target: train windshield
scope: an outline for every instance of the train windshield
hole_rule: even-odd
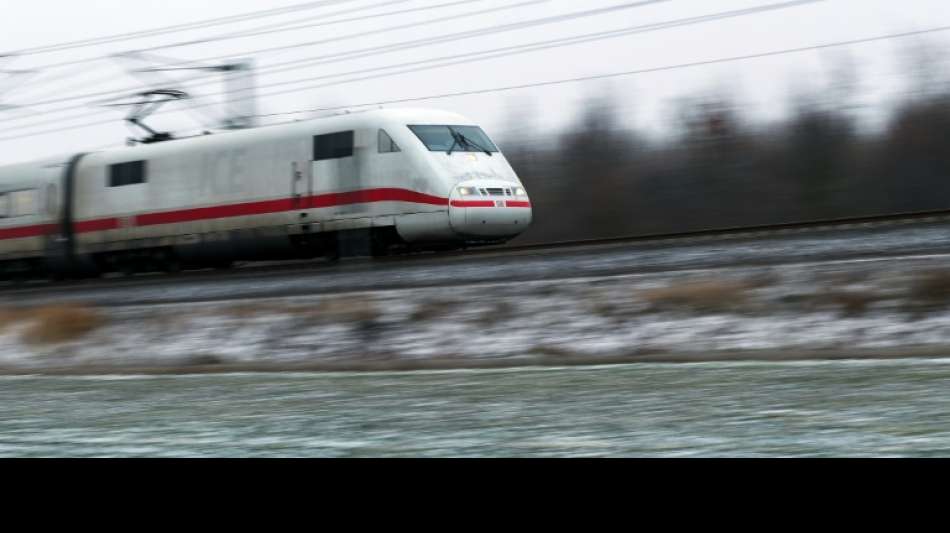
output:
[[[484,152],[488,153],[499,152],[497,148],[480,127],[474,126],[447,126],[425,125],[410,125],[409,127],[431,152]]]

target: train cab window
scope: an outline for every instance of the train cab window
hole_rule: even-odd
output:
[[[353,156],[354,150],[354,131],[341,132],[316,136],[314,138],[313,160],[317,161],[344,158]]]
[[[147,178],[147,168],[146,161],[134,161],[130,162],[115,164],[110,166],[109,179],[109,187],[117,187],[145,183]]]
[[[431,152],[484,152],[493,153],[500,152],[480,127],[473,126],[412,125],[408,126]]]
[[[386,131],[380,129],[378,135],[379,153],[388,153],[401,152],[401,150]]]
[[[9,218],[11,215],[11,203],[10,194],[0,194],[0,219]]]

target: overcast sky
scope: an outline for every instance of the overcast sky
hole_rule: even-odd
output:
[[[645,69],[950,25],[950,6],[946,0],[826,0],[814,4],[740,17],[380,78],[260,97],[259,112],[267,113],[360,104]],[[669,21],[781,2],[777,0],[672,0],[591,17],[399,50],[398,43],[630,3],[626,0],[547,0],[512,8],[530,0],[471,0],[450,7],[161,50],[162,56],[184,61],[223,56],[256,58],[261,86],[536,42]],[[903,51],[914,43],[926,42],[938,49],[950,46],[950,31],[910,40],[892,41],[596,81],[401,104],[454,110],[479,121],[495,138],[513,134],[530,136],[569,124],[589,95],[610,91],[618,96],[623,123],[657,132],[665,131],[674,102],[682,97],[716,90],[733,96],[755,116],[765,119],[780,116],[791,91],[825,88],[834,65],[850,61],[861,71],[860,102],[870,117],[908,87]],[[122,143],[131,133],[121,122],[122,110],[91,105],[92,98],[42,106],[29,104],[66,96],[141,86],[141,82],[124,71],[128,64],[109,58],[51,68],[45,67],[127,51],[297,21],[301,25],[444,4],[452,0],[336,0],[323,7],[242,22],[58,52],[26,55],[0,62],[0,70],[41,69],[17,89],[0,94],[0,105],[18,105],[19,109],[0,111],[0,164]],[[119,34],[305,3],[301,0],[93,0],[0,0],[0,53],[83,39]],[[176,111],[155,117],[151,123],[164,129],[193,133],[211,125],[214,119]],[[378,46],[391,48],[360,57],[267,74],[266,69],[289,61],[325,56]],[[218,78],[192,92],[210,104],[220,101]],[[345,76],[258,90],[263,94],[343,80]],[[333,42],[265,54],[257,50],[336,38]],[[393,31],[380,30],[447,17],[455,19]],[[527,108],[538,117],[528,128],[516,120]],[[63,131],[14,140],[4,138],[59,128]],[[114,123],[75,129],[64,128],[112,119]],[[273,117],[267,121],[307,118],[307,115]],[[206,112],[221,113],[218,105],[208,105]],[[0,79],[0,90],[12,81]]]

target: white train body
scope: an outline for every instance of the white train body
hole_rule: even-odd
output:
[[[236,260],[296,258],[345,251],[340,248],[367,246],[375,253],[400,248],[439,248],[505,242],[526,230],[532,219],[531,205],[522,185],[504,156],[473,122],[457,114],[428,110],[379,110],[274,126],[171,141],[0,168],[0,266],[0,270],[99,271],[148,265],[224,265]]]

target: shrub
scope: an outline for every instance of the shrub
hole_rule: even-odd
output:
[[[23,333],[23,341],[32,344],[54,344],[67,342],[79,339],[104,325],[105,320],[101,313],[94,309],[77,305],[59,305],[37,308],[24,312],[24,319],[31,322]]]
[[[950,300],[950,271],[932,271],[921,275],[913,280],[909,289],[907,296],[911,304],[921,304],[929,306],[938,306],[946,305]]]
[[[727,280],[701,280],[681,283],[662,288],[648,290],[640,292],[640,297],[650,304],[652,310],[684,310],[698,312],[720,312],[733,311],[747,303],[749,286],[745,283]]]

